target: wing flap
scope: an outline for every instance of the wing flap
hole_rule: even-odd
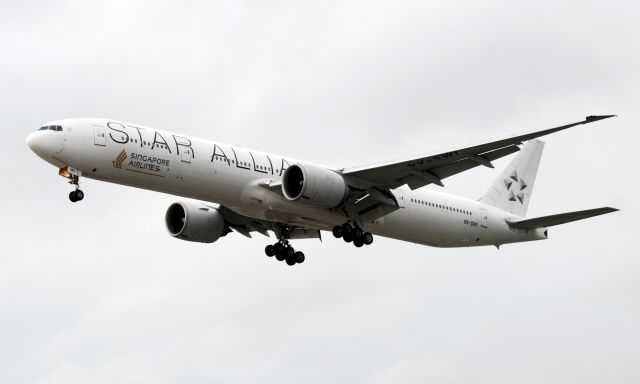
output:
[[[470,156],[464,159],[449,163],[423,172],[431,174],[437,179],[431,180],[424,178],[416,179],[414,176],[406,180],[409,187],[413,190],[432,183],[443,186],[441,180],[465,171],[480,166],[494,167],[490,162],[519,151],[521,149],[516,145],[509,146],[492,151]]]
[[[524,229],[528,230],[540,228],[544,228],[567,223],[618,211],[618,209],[606,207],[592,209],[572,212],[571,212],[535,218],[512,222],[508,222],[508,225],[517,229]]]

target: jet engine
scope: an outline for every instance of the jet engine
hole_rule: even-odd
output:
[[[218,210],[204,205],[185,202],[176,202],[169,207],[165,216],[165,225],[170,235],[177,238],[188,241],[206,243],[212,243],[219,239],[225,232],[226,225],[224,219]]]
[[[295,164],[288,167],[284,173],[282,179],[282,191],[284,195],[288,200],[298,202],[303,205],[322,208],[332,208],[336,207],[344,200],[348,193],[348,188],[346,183],[341,175],[331,170],[322,167],[305,164]]]

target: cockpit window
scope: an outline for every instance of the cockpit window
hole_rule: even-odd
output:
[[[46,130],[59,131],[63,131],[63,130],[62,126],[56,125],[53,125],[49,126],[44,126],[38,129],[41,131]]]

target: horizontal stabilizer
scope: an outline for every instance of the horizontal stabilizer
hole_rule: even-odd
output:
[[[525,229],[529,230],[532,229],[549,227],[562,224],[584,219],[617,211],[618,209],[607,207],[601,207],[603,208],[598,208],[546,216],[535,218],[512,222],[508,222],[509,226],[519,229]]]

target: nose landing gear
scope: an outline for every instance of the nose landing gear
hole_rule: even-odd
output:
[[[75,190],[69,193],[69,200],[75,203],[75,202],[83,200],[84,196],[84,192],[80,189],[79,182],[80,177],[81,173],[80,171],[70,166],[67,166],[60,169],[59,174],[60,176],[64,177],[69,180],[69,184],[75,185]]]
[[[340,226],[334,226],[332,230],[334,237],[338,238],[342,238],[346,243],[353,242],[354,246],[359,248],[365,245],[369,245],[373,243],[373,236],[370,232],[365,232],[357,226],[354,226],[349,223],[346,223]]]

